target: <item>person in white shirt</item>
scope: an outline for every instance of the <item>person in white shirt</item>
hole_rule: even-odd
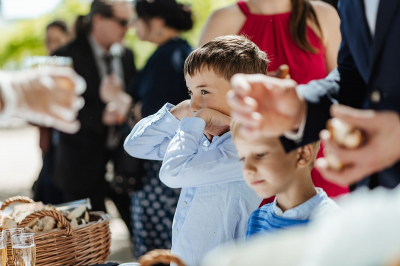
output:
[[[243,173],[246,181],[249,186],[256,191],[259,196],[265,198],[276,196],[274,202],[263,206],[252,213],[249,219],[246,234],[247,238],[266,233],[276,231],[282,228],[307,224],[310,220],[339,210],[340,209],[334,201],[328,197],[326,193],[320,188],[315,188],[311,178],[311,173],[319,148],[319,141],[304,146],[290,152],[286,153],[278,137],[269,137],[260,136],[251,138],[239,131],[241,124],[234,120],[231,125],[231,129],[232,137],[236,145],[239,157],[243,164]]]
[[[192,52],[185,61],[184,73],[191,100],[184,101],[176,106],[167,104],[156,114],[143,119],[137,124],[125,141],[125,149],[131,156],[154,160],[164,160],[159,175],[162,182],[171,188],[182,188],[173,222],[172,253],[178,256],[189,266],[199,265],[201,260],[208,251],[220,244],[235,239],[244,239],[248,217],[260,204],[261,200],[252,189],[247,186],[243,178],[241,167],[229,130],[231,120],[229,116],[230,110],[225,99],[230,87],[229,80],[236,73],[266,73],[268,62],[266,55],[254,43],[243,37],[235,36],[225,36],[214,39]]]

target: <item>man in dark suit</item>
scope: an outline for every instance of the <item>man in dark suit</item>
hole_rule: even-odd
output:
[[[349,166],[340,173],[329,169],[325,160],[317,161],[317,166],[324,177],[342,185],[349,185],[363,179],[358,185],[366,185],[372,188],[378,186],[393,188],[400,182],[400,74],[400,0],[341,0],[339,4],[339,13],[341,17],[342,42],[338,58],[338,67],[325,80],[313,81],[306,85],[298,86],[291,80],[280,80],[263,76],[235,76],[232,82],[234,88],[228,98],[235,117],[246,127],[249,134],[280,135],[284,134],[287,138],[282,137],[282,143],[287,151],[319,139],[319,131],[325,128],[327,120],[333,115],[365,131],[367,136],[367,142],[363,147],[353,150],[339,148],[331,139],[328,132],[324,131],[321,135],[326,148]],[[330,106],[337,101],[343,105]],[[288,141],[287,137],[295,141]],[[363,111],[359,109],[372,109]]]
[[[76,39],[54,53],[58,56],[67,56],[72,58],[75,71],[83,77],[87,84],[87,89],[83,96],[86,104],[77,116],[82,128],[75,134],[68,134],[59,132],[54,136],[58,138],[55,150],[55,161],[53,177],[55,183],[62,191],[66,201],[90,197],[93,210],[106,212],[104,200],[106,196],[111,196],[119,209],[121,215],[129,228],[130,224],[129,206],[130,202],[129,197],[113,197],[118,195],[110,195],[109,183],[105,180],[107,163],[115,146],[115,138],[118,134],[118,126],[124,119],[131,103],[131,98],[125,91],[135,74],[136,70],[132,51],[121,45],[129,26],[130,20],[133,12],[131,3],[126,1],[94,0],[89,14],[78,18],[76,26]]]

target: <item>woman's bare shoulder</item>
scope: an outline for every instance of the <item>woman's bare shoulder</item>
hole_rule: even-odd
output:
[[[340,35],[339,29],[340,23],[340,19],[338,14],[336,10],[333,6],[322,1],[310,1],[314,9],[324,37],[324,43],[326,44],[329,40],[328,41],[329,36],[334,35],[338,35],[333,33],[338,32]],[[310,24],[311,27],[317,35],[321,36],[316,26],[317,25]]]
[[[317,16],[320,23],[328,23],[333,19],[337,20],[339,18],[338,14],[336,10],[333,6],[322,1],[310,1],[315,11]]]
[[[246,19],[245,15],[241,11],[237,4],[235,4],[219,9],[213,12],[210,16],[203,30],[202,35],[200,38],[199,45],[201,45],[215,38],[215,37],[234,34],[237,34],[240,30]]]
[[[237,4],[232,4],[232,5],[222,8],[219,9],[215,11],[211,14],[210,19],[214,18],[215,19],[222,20],[227,21],[225,20],[232,21],[245,20],[245,16],[242,12]]]

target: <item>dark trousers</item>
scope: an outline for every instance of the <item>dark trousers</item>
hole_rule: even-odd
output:
[[[55,185],[51,179],[52,171],[53,167],[54,153],[51,145],[49,151],[43,155],[43,165],[38,177],[38,179],[34,182],[32,190],[34,195],[33,200],[37,202],[42,202],[45,204],[54,204],[52,205],[59,204],[65,202],[62,191]]]

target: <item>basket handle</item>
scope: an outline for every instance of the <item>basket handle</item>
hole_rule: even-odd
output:
[[[34,201],[28,197],[24,196],[16,196],[7,199],[3,202],[0,208],[0,211],[3,211],[5,208],[14,203],[34,203]]]
[[[143,266],[149,266],[154,265],[159,263],[168,264],[168,265],[172,262],[179,266],[185,266],[185,265],[182,260],[174,255],[172,255],[170,250],[152,250],[143,255],[143,256],[139,257],[138,262],[139,263]]]
[[[32,220],[36,218],[42,218],[46,216],[53,217],[53,218],[61,223],[62,227],[66,229],[66,235],[71,237],[72,233],[72,227],[71,225],[60,212],[56,211],[52,211],[44,210],[46,211],[41,211],[33,213],[24,218],[24,219],[19,225],[19,227],[24,227]]]

